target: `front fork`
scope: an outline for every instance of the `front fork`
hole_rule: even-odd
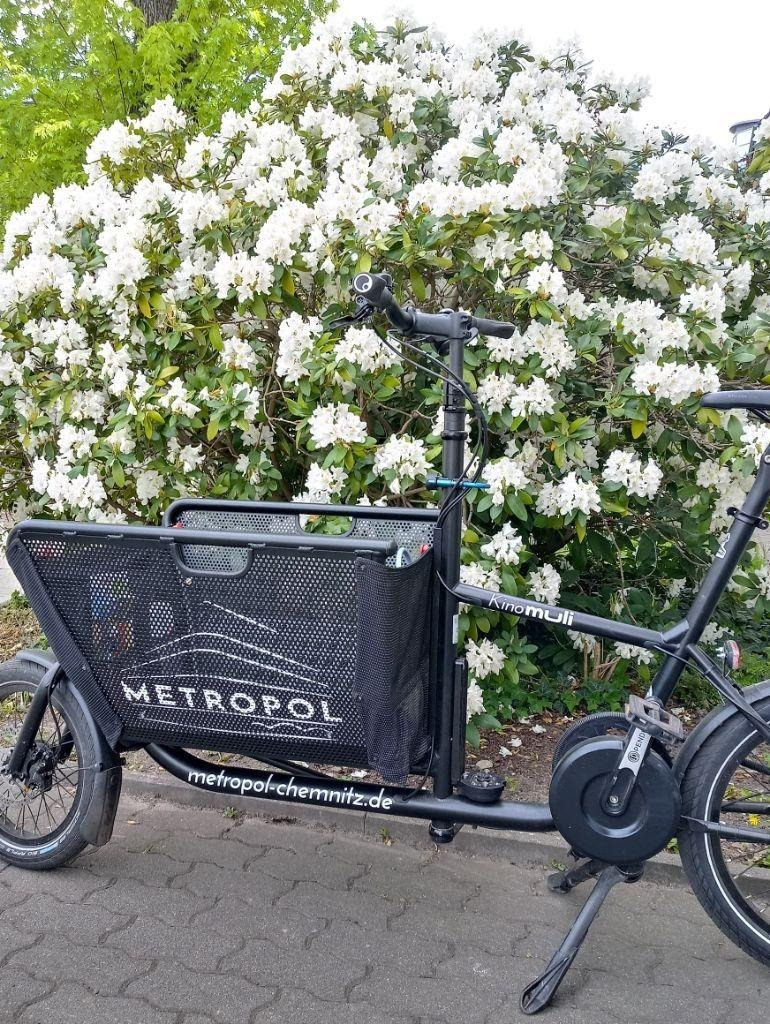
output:
[[[5,767],[5,772],[16,780],[22,779],[30,750],[41,725],[53,690],[63,676],[61,666],[57,663],[47,670],[35,692],[26,713],[18,736]]]

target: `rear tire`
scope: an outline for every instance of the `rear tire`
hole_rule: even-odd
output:
[[[80,835],[79,826],[93,798],[94,770],[87,770],[99,760],[94,741],[78,703],[68,691],[65,683],[57,686],[35,741],[47,742],[58,754],[49,790],[25,789],[21,784],[0,773],[0,858],[13,865],[30,870],[50,870],[71,861],[89,844]],[[12,748],[26,708],[45,673],[45,668],[19,658],[0,664],[0,763],[5,761]]]
[[[681,858],[692,888],[709,917],[731,941],[761,963],[770,965],[770,844],[742,843],[684,827],[678,836]],[[770,746],[741,714],[736,714],[705,741],[687,768],[682,784],[682,815],[704,821],[713,821],[770,831]],[[753,706],[766,721],[770,716],[770,696]],[[741,800],[759,808],[759,813],[730,809],[730,804]]]

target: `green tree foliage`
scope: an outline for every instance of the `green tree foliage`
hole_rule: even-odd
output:
[[[245,109],[273,74],[283,46],[307,39],[309,20],[329,7],[327,0],[138,0],[134,4],[117,0],[46,0],[32,5],[28,0],[3,0],[0,11],[0,221],[36,194],[79,177],[86,147],[100,128],[118,119],[141,115],[157,98],[169,95],[204,129],[212,124],[223,108]]]

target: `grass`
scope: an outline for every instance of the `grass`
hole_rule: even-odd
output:
[[[0,606],[0,661],[10,659],[22,648],[46,647],[47,645],[38,622],[27,601],[21,594],[14,593],[8,602]]]

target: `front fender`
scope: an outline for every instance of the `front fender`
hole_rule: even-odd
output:
[[[60,683],[63,693],[78,704],[93,739],[97,755],[92,796],[89,806],[79,824],[79,830],[84,840],[95,846],[104,845],[111,837],[121,789],[122,769],[120,758],[108,744],[85,699],[76,686],[68,678]],[[56,664],[57,659],[51,650],[24,649],[15,656],[20,660],[32,663],[46,672]]]
[[[707,714],[688,736],[679,753],[674,765],[674,770],[677,781],[681,781],[694,757],[709,737],[732,717],[742,713],[731,704],[722,704]],[[749,703],[753,705],[770,696],[770,679],[766,679],[742,690],[742,694]]]

